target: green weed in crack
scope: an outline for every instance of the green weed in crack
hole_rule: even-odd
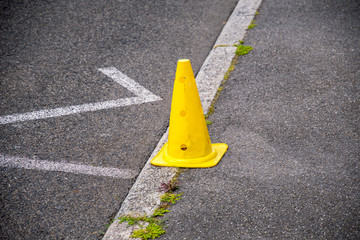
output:
[[[172,180],[166,183],[162,183],[159,190],[165,193],[160,196],[160,206],[154,210],[153,214],[149,217],[145,215],[144,216],[136,217],[129,215],[122,216],[118,219],[120,223],[127,222],[128,226],[137,226],[138,229],[134,230],[130,238],[139,238],[145,240],[150,239],[154,239],[167,232],[164,229],[164,224],[165,220],[160,219],[167,213],[170,212],[169,208],[179,200],[180,200],[183,193],[176,194],[172,192],[179,188],[179,183],[177,179],[182,171],[182,169],[178,168],[176,173]]]

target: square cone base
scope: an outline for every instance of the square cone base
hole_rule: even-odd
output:
[[[188,159],[179,159],[168,156],[167,151],[167,147],[168,143],[166,143],[161,149],[158,153],[151,161],[152,164],[158,166],[174,167],[197,168],[209,168],[217,165],[227,150],[228,149],[228,145],[224,143],[219,143],[211,144],[213,152],[206,156],[198,158]]]

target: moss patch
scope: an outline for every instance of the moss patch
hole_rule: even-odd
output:
[[[161,202],[166,202],[174,204],[179,200],[181,200],[181,195],[184,193],[177,194],[166,192],[168,193],[166,193],[159,198],[161,198]]]
[[[248,27],[248,29],[251,29],[257,26],[257,24],[250,24]]]
[[[248,29],[251,29],[257,26],[257,23],[256,25],[254,19],[248,27]]]
[[[247,46],[240,44],[241,45],[237,45],[237,47],[236,54],[240,56],[248,54],[252,49],[253,51],[253,47],[249,46]]]
[[[139,238],[145,240],[150,239],[154,239],[165,233],[166,233],[162,228],[162,227],[156,224],[152,223],[151,222],[144,230],[143,228],[141,229],[135,230],[131,236],[129,237],[134,238]]]
[[[156,217],[160,216],[164,215],[162,214],[169,211],[159,211],[155,210],[154,214],[150,217],[145,216],[135,217],[134,217],[130,215],[126,215],[119,218],[119,223],[126,222],[127,222],[128,226],[138,225],[139,229],[133,231],[132,236],[131,234],[130,238],[140,238],[144,240],[150,239],[154,239],[162,234],[166,233],[164,229],[163,228],[163,221],[162,221]]]

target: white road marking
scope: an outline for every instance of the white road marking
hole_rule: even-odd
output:
[[[162,100],[161,98],[155,95],[133,80],[115,68],[114,67],[111,67],[107,68],[103,68],[97,69],[106,75],[111,78],[116,82],[126,88],[137,96],[140,97],[148,102]]]
[[[52,109],[36,111],[24,113],[2,116],[0,118],[0,124],[5,124],[19,122],[42,119],[56,117],[64,116],[73,114],[106,109],[139,104],[155,101],[162,100],[161,98],[155,95],[133,80],[122,73],[114,67],[104,68],[97,69],[106,75],[111,78],[116,82],[126,88],[131,92],[137,96],[135,97],[123,98],[115,100],[71,106]]]
[[[30,169],[34,170],[66,172],[69,173],[90,175],[108,177],[118,178],[123,179],[128,179],[135,178],[138,174],[135,170],[127,169],[122,169],[106,167],[96,167],[89,165],[79,164],[60,162],[55,162],[44,160],[39,160],[0,155],[0,167],[19,168]]]

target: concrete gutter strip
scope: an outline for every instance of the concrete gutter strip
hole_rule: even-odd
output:
[[[236,47],[219,47],[212,50],[209,54],[199,72],[196,78],[196,82],[198,87],[200,97],[204,113],[205,115],[208,111],[219,87],[228,69],[235,54]]]
[[[225,47],[216,47],[210,52],[198,74],[196,80],[204,112],[207,113],[213,99],[232,61],[236,49],[233,45],[244,38],[247,28],[251,22],[262,0],[240,0],[223,29],[214,46],[223,45],[228,45]],[[160,205],[160,196],[162,193],[157,190],[161,182],[167,182],[173,178],[176,173],[175,168],[157,167],[151,165],[150,161],[167,141],[168,135],[168,129],[161,139],[139,175],[135,183],[128,194],[115,218],[125,215],[151,215],[155,209]],[[117,240],[128,239],[134,229],[125,223],[120,224],[115,220],[108,229],[102,240]]]
[[[215,44],[215,46],[223,45],[227,45],[232,46],[239,43],[239,40],[243,39],[246,33],[247,29],[254,17],[254,16],[262,1],[263,0],[239,0],[239,1],[228,21],[224,27]]]

